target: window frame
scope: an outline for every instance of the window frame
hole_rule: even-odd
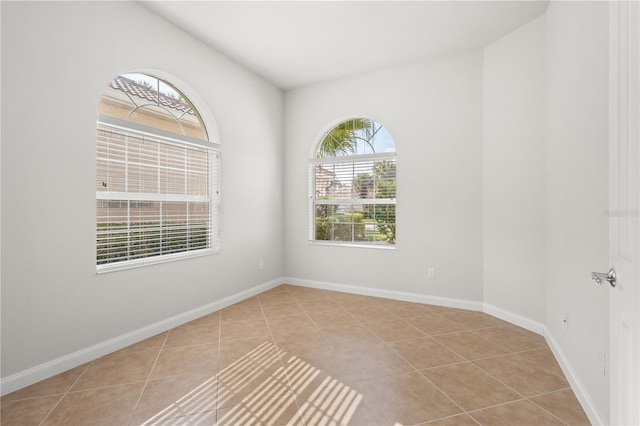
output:
[[[145,140],[158,145],[163,144],[172,145],[187,149],[205,150],[207,154],[207,195],[184,195],[165,193],[129,193],[127,188],[119,192],[101,191],[96,188],[96,211],[95,218],[96,222],[95,257],[96,273],[100,274],[113,271],[122,270],[204,256],[220,253],[220,165],[221,161],[220,144],[211,140],[209,135],[209,141],[181,134],[168,131],[107,115],[99,115],[96,122],[96,167],[100,160],[98,135],[102,130],[111,131],[124,138],[131,137]],[[123,201],[155,202],[180,202],[189,203],[194,202],[207,203],[208,211],[206,222],[208,227],[206,235],[206,247],[170,253],[160,253],[134,259],[118,260],[110,262],[100,263],[98,240],[100,236],[99,226],[98,203],[102,201]],[[131,220],[127,217],[127,236],[132,231]],[[190,170],[185,163],[185,171]],[[96,169],[96,178],[98,178],[98,169]],[[127,241],[127,248],[132,242]],[[203,121],[202,125],[206,127]]]
[[[366,248],[388,250],[395,250],[398,244],[394,237],[394,243],[377,243],[369,241],[345,241],[316,239],[316,218],[317,205],[368,205],[376,204],[396,206],[396,198],[332,198],[319,200],[317,192],[316,169],[317,165],[353,163],[355,168],[356,163],[391,161],[396,164],[395,140],[394,143],[394,151],[368,154],[354,154],[325,157],[318,157],[317,153],[324,138],[330,131],[344,122],[356,117],[341,120],[332,124],[327,130],[322,132],[308,162],[309,183],[308,194],[309,198],[308,213],[309,220],[308,229],[308,238],[309,244],[314,245]],[[383,127],[378,121],[370,120]],[[397,174],[393,181],[397,183]]]

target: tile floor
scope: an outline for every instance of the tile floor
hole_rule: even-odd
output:
[[[483,313],[284,285],[1,398],[1,425],[250,425],[437,425],[583,425],[590,424],[543,338]]]

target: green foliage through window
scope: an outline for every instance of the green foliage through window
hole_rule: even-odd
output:
[[[313,226],[312,239],[318,241],[330,241],[351,243],[393,245],[396,241],[396,173],[395,150],[393,141],[384,127],[372,120],[360,118],[346,121],[334,127],[323,137],[317,151],[316,158],[311,160],[313,183],[312,201],[314,205],[312,222]]]

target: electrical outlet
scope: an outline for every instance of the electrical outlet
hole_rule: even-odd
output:
[[[566,331],[567,330],[568,332],[569,328],[569,314],[567,313],[565,313],[563,317],[563,323]]]
[[[263,270],[264,268],[264,263],[263,259],[260,259],[258,262],[258,268],[259,270]]]
[[[430,279],[434,279],[436,276],[436,272],[434,267],[429,267],[428,270],[428,278]]]

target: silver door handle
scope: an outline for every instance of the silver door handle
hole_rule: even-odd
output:
[[[615,287],[616,283],[616,272],[614,268],[612,268],[606,273],[592,272],[591,276],[593,280],[597,282],[599,284],[603,284],[604,281],[606,281],[612,286],[610,287]]]

